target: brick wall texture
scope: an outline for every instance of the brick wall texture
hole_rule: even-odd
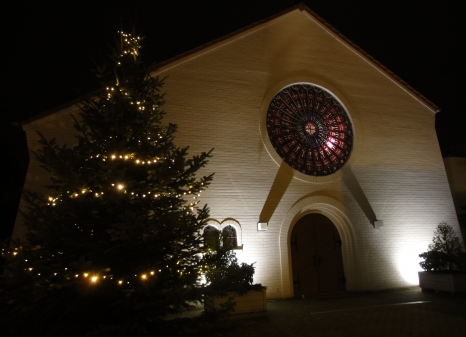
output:
[[[211,210],[211,218],[219,223],[226,219],[234,220],[244,249],[237,252],[239,260],[256,264],[255,281],[266,285],[268,298],[293,296],[290,245],[290,233],[296,221],[305,214],[320,213],[332,220],[341,235],[347,291],[387,289],[417,284],[418,254],[425,251],[439,221],[447,221],[459,232],[458,223],[434,127],[435,110],[307,12],[297,9],[176,60],[155,71],[153,76],[168,77],[164,89],[166,93],[166,120],[178,124],[179,130],[175,141],[178,146],[190,145],[190,155],[214,148],[213,157],[201,174],[215,172],[214,183],[201,195],[201,204],[207,203]],[[265,114],[272,97],[282,88],[297,81],[321,85],[339,98],[348,111],[354,130],[354,146],[349,161],[337,173],[324,177],[307,177],[292,170],[275,154],[265,131]],[[69,115],[77,113],[77,107],[70,107],[25,125],[30,152],[38,148],[36,129],[47,138],[55,137],[59,143],[75,144],[73,122]],[[26,189],[39,189],[48,183],[46,173],[32,159],[26,179]],[[25,234],[19,216],[14,230],[17,237]],[[267,231],[257,231],[258,221],[268,222]],[[375,229],[371,222],[376,219],[384,222],[383,228]]]

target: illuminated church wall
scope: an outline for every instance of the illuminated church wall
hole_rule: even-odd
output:
[[[168,77],[165,84],[167,121],[179,124],[176,145],[190,145],[190,155],[214,148],[213,157],[202,173],[216,172],[210,189],[202,193],[201,202],[210,205],[211,223],[219,227],[232,223],[237,229],[243,249],[236,252],[239,259],[248,263],[256,262],[255,282],[266,284],[268,297],[287,297],[293,295],[290,237],[294,225],[303,215],[315,213],[326,215],[335,225],[341,238],[346,291],[383,289],[417,284],[418,254],[426,249],[438,222],[447,221],[460,233],[434,127],[435,108],[406,87],[307,11],[297,9],[163,65],[154,75]],[[335,173],[320,177],[299,173],[283,162],[273,147],[267,134],[266,117],[270,102],[281,89],[293,83],[309,83],[326,89],[337,98],[346,109],[353,128],[353,147],[347,162]],[[68,108],[24,126],[30,149],[37,148],[35,129],[39,130],[47,137],[74,144],[72,122],[68,116],[74,108]],[[32,160],[26,180],[26,187],[44,185],[45,175]],[[267,231],[257,231],[257,222],[268,222]],[[384,227],[374,229],[373,220],[383,220]],[[22,235],[19,222],[15,229],[15,235]]]

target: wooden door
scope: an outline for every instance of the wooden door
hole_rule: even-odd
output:
[[[343,268],[340,236],[334,224],[325,216],[318,214],[311,214],[303,217],[297,222],[293,229],[291,236],[292,267],[293,273],[294,295],[299,296],[321,293],[337,292],[345,290],[345,280],[343,272]]]

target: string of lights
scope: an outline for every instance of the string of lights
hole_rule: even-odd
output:
[[[135,282],[134,278],[138,278],[141,282],[148,281],[153,277],[155,277],[164,270],[158,268],[158,273],[153,270],[134,274],[132,278],[116,277],[110,273],[106,275],[100,272],[90,270],[78,273],[70,272],[68,267],[67,267],[49,273],[49,275],[44,275],[44,273],[39,272],[34,275],[41,276],[45,278],[55,276],[64,275],[65,279],[70,280],[73,278],[86,280],[90,283],[95,284],[101,281],[112,281],[119,285],[128,285],[132,282]],[[21,254],[19,248],[15,248],[11,251],[5,252],[5,249],[2,249],[2,255],[4,258],[7,254],[11,254],[14,257],[19,258]],[[176,272],[181,276],[185,273],[186,267],[182,267],[181,269],[176,269]],[[199,267],[198,274],[202,275],[204,272],[203,268],[208,269],[207,265]],[[34,267],[25,267],[24,270],[33,273],[36,271]],[[110,272],[112,268],[106,268],[103,272]],[[171,271],[171,268],[167,264],[165,268]],[[28,263],[29,259],[25,259],[24,262]],[[176,265],[179,265],[180,261],[177,261]],[[38,258],[42,259],[45,257],[41,256]],[[58,254],[63,254],[63,252],[59,252]],[[190,274],[190,272],[186,272],[186,274]],[[54,258],[54,255],[50,256]]]
[[[163,83],[137,70],[141,38],[120,31],[120,53],[114,56],[114,72],[111,78],[106,77],[101,96],[85,99],[81,104],[79,118],[75,118],[78,144],[72,148],[61,147],[42,137],[43,148],[37,152],[37,157],[44,167],[49,167],[53,184],[45,196],[35,195],[31,197],[35,210],[29,218],[33,229],[32,242],[2,251],[2,255],[15,263],[18,270],[35,285],[46,288],[77,287],[84,285],[96,290],[108,287],[120,295],[117,289],[132,292],[145,287],[155,287],[163,293],[164,287],[181,289],[202,282],[208,266],[203,264],[202,226],[209,209],[198,207],[200,195],[210,183],[212,176],[196,178],[195,173],[208,162],[209,152],[186,159],[187,148],[179,148],[172,144],[177,125],[161,123],[164,112],[159,109],[163,104],[163,95],[157,94]]]

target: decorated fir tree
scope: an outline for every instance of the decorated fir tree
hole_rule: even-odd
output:
[[[174,141],[177,125],[163,123],[164,112],[160,109],[165,100],[160,92],[164,81],[151,76],[140,60],[141,39],[137,36],[120,32],[113,54],[110,72],[102,68],[97,71],[103,90],[80,102],[81,113],[74,118],[78,144],[72,148],[41,137],[43,148],[35,155],[52,177],[48,195],[44,196],[30,191],[24,193],[30,207],[24,216],[28,229],[27,243],[20,246],[10,246],[4,277],[3,298],[9,300],[4,308],[11,326],[19,333],[26,326],[43,329],[44,335],[84,335],[92,331],[107,332],[114,335],[162,329],[163,317],[169,313],[176,312],[201,299],[200,277],[202,273],[201,249],[199,232],[208,214],[207,207],[197,207],[197,199],[211,181],[212,175],[196,177],[198,170],[207,164],[210,152],[188,158],[188,149],[175,146]]]

